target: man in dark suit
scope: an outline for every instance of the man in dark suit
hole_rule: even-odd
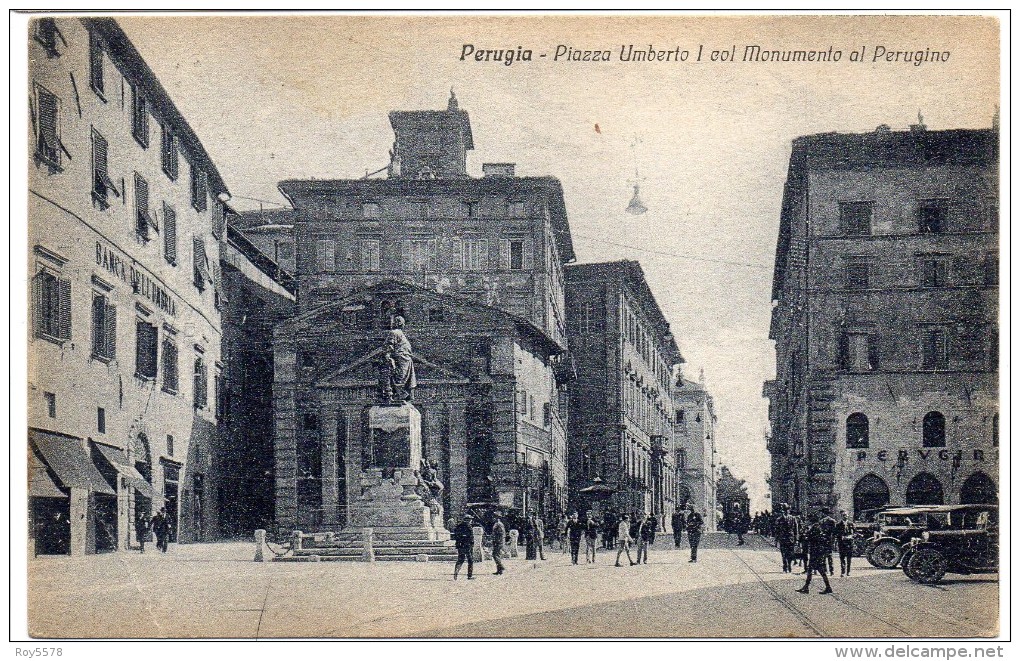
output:
[[[846,511],[841,511],[841,519],[836,525],[836,536],[841,568],[841,577],[850,575],[851,564],[853,553],[853,545],[855,530],[853,523]]]
[[[825,560],[827,564],[829,575],[834,574],[834,566],[832,554],[835,549],[837,523],[829,514],[827,509],[821,508],[819,516],[819,524],[828,539],[828,546],[829,550],[825,555]]]
[[[474,543],[474,536],[472,526],[474,520],[472,514],[465,514],[462,521],[455,527],[451,535],[455,543],[458,555],[454,571],[454,580],[457,580],[459,572],[465,561],[467,564],[467,577],[469,580],[473,579],[473,562],[472,551]]]
[[[816,513],[811,516],[814,521],[808,529],[805,537],[808,555],[805,584],[797,591],[806,594],[808,593],[813,573],[819,573],[825,585],[825,589],[819,592],[822,594],[829,594],[833,592],[831,588],[827,574],[827,565],[826,558],[831,558],[832,546],[832,537],[827,533],[826,526],[821,523],[823,517]]]
[[[780,507],[780,514],[774,525],[775,538],[781,554],[784,574],[792,572],[792,565],[794,557],[795,546],[800,535],[798,522],[790,512],[789,504],[783,503]]]
[[[686,526],[688,535],[688,539],[691,549],[691,556],[689,562],[693,563],[697,562],[697,552],[701,537],[704,524],[704,520],[701,514],[694,509],[693,505],[689,505],[686,520]]]
[[[566,524],[566,534],[569,541],[572,564],[578,564],[579,560],[579,550],[582,538],[584,536],[585,526],[580,521],[577,512],[573,512]]]
[[[683,531],[686,525],[684,510],[678,508],[673,514],[670,521],[672,529],[675,547],[680,549],[682,541]]]
[[[502,560],[505,551],[507,534],[506,529],[499,512],[495,512],[494,517],[495,521],[492,530],[492,554],[497,570],[493,575],[500,575],[504,573],[505,569]]]

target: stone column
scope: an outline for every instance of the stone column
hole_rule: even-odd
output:
[[[275,518],[277,527],[284,531],[290,531],[297,526],[297,461],[295,405],[296,351],[281,348],[276,351],[274,357],[274,390],[273,394],[275,426],[274,453],[275,487]]]
[[[323,513],[323,527],[327,529],[334,529],[339,525],[338,514],[337,442],[337,413],[334,405],[330,403],[320,403],[319,412],[320,429],[321,477],[321,493]]]
[[[467,502],[467,435],[465,409],[465,402],[454,402],[447,405],[449,425],[449,442],[450,454],[448,483],[450,510],[445,516],[459,519],[464,513],[464,507]]]
[[[473,562],[480,562],[484,560],[483,546],[484,529],[480,526],[474,526],[473,528],[474,544],[472,550]]]
[[[362,447],[364,428],[362,407],[354,404],[344,405],[343,412],[346,445],[345,452],[346,502],[348,509],[344,517],[345,525],[350,525],[350,509],[352,505],[361,494]]]
[[[88,489],[72,487],[70,491],[70,555],[76,556],[96,553],[96,532],[94,496]]]

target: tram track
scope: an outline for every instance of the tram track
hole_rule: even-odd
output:
[[[773,599],[781,604],[785,608],[799,621],[806,627],[820,637],[828,637],[818,624],[811,619],[806,613],[793,604],[790,600],[783,596],[761,576],[761,574],[733,549],[729,551],[750,571],[765,590],[771,595]]]

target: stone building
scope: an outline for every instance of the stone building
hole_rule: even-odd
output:
[[[683,359],[671,331],[647,283],[640,265],[635,260],[589,264],[570,264],[566,269],[569,341],[578,376],[570,387],[570,482],[572,507],[583,508],[588,505],[578,493],[597,477],[616,490],[609,504],[622,512],[640,511],[654,514],[667,522],[675,509],[680,482],[677,466],[677,448],[673,421],[677,414],[675,385]]]
[[[996,130],[929,131],[921,123],[906,131],[891,131],[885,126],[866,134],[821,134],[794,140],[783,202],[773,284],[773,311],[770,336],[776,343],[777,378],[764,385],[770,404],[773,507],[785,501],[798,510],[822,504],[852,511],[858,518],[880,505],[995,501],[998,481],[998,134]]]
[[[89,553],[127,548],[137,543],[133,525],[136,515],[168,507],[177,541],[205,540],[218,524],[213,492],[218,387],[221,381],[220,310],[223,302],[219,266],[227,188],[199,139],[115,21],[57,16],[35,20],[30,25],[28,99],[30,108],[28,258],[31,299],[28,359],[30,534],[37,553]]]
[[[296,264],[294,242],[294,222],[297,212],[292,209],[271,209],[273,210],[243,212],[230,217],[230,226],[241,232],[261,253],[272,261],[283,271],[289,274],[296,273]]]
[[[716,485],[718,472],[717,467],[717,453],[715,439],[715,424],[717,420],[712,396],[707,392],[703,377],[696,382],[686,379],[680,379],[675,390],[676,412],[674,423],[677,456],[676,463],[679,484],[677,498],[678,504],[683,505],[690,503],[705,516],[706,531],[715,531],[717,523],[716,511],[718,507]]]
[[[332,475],[339,454],[331,445],[295,462],[295,433],[300,437],[305,413],[294,408],[291,393],[296,392],[294,355],[325,356],[327,343],[319,349],[307,346],[308,338],[326,340],[316,333],[306,336],[304,322],[335,308],[338,301],[372,310],[376,324],[395,316],[397,307],[378,309],[380,301],[406,300],[424,306],[406,321],[421,354],[446,376],[427,390],[426,425],[457,426],[450,437],[451,452],[464,453],[466,439],[486,439],[469,447],[480,455],[470,459],[472,484],[446,471],[463,465],[456,456],[440,466],[440,480],[451,484],[449,514],[458,515],[462,504],[476,499],[554,514],[566,505],[566,402],[564,380],[568,378],[562,265],[574,259],[562,188],[554,177],[517,177],[513,164],[483,164],[481,178],[467,174],[467,151],[475,148],[468,115],[451,95],[447,110],[392,112],[390,118],[396,137],[384,179],[283,181],[278,188],[295,208],[286,217],[292,224],[300,317],[276,329],[277,438],[276,477],[277,525],[284,529],[294,523],[332,528],[345,522],[343,509],[334,510],[333,479],[322,477],[321,508],[305,475]],[[340,408],[316,412],[322,443],[333,443],[338,416],[351,421],[349,406],[369,407],[375,398],[371,388],[362,387]],[[371,352],[351,337],[328,362],[336,369],[353,365]],[[444,328],[442,338],[460,337],[462,358],[439,357],[454,347],[432,346],[431,328]],[[528,329],[516,339],[493,340],[490,317],[509,327]],[[476,393],[474,379],[493,380],[485,396]],[[484,412],[464,407],[470,390],[475,405],[484,400]],[[266,225],[264,221],[249,222],[254,214],[245,214],[247,227]],[[358,466],[357,458],[346,457],[344,465]],[[362,331],[379,334],[378,324]]]

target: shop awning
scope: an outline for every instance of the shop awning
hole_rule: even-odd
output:
[[[92,462],[78,438],[35,429],[29,429],[29,440],[38,450],[46,464],[56,475],[62,486],[66,488],[83,488],[98,493],[116,495],[116,491],[108,484]]]
[[[60,489],[52,477],[44,462],[37,457],[34,451],[30,449],[28,457],[28,464],[29,476],[28,481],[30,497],[68,498],[69,494]]]
[[[92,444],[104,459],[124,478],[128,485],[134,488],[144,496],[154,501],[163,500],[153,487],[139,472],[130,462],[124,450],[92,441]]]

